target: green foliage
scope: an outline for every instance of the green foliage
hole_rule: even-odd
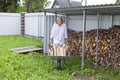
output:
[[[49,6],[49,3],[51,3],[46,0],[24,0],[25,2],[24,6],[20,7],[19,7],[17,11],[20,12],[39,12],[44,9],[48,4]]]
[[[20,6],[17,8],[17,12],[27,12],[27,8],[24,6]]]
[[[18,4],[18,0],[0,0],[0,12],[16,12],[16,10],[19,5]]]
[[[20,0],[0,0],[0,12],[39,12],[45,8],[50,2],[47,2],[47,0],[24,0],[22,1],[26,1],[25,2],[24,6],[19,6],[18,1]]]
[[[48,4],[47,1],[48,0],[35,0],[32,5],[32,12],[40,12],[43,8],[44,10],[44,7]]]
[[[120,78],[120,70],[110,69],[112,68],[106,67],[100,67],[99,65],[98,69],[94,69],[94,65],[90,62],[91,61],[85,60],[85,69],[83,70],[81,70],[81,58],[76,56],[71,56],[66,58],[66,65],[63,61],[62,64],[62,68],[61,70],[57,70],[56,67],[56,60],[53,60],[53,64],[51,64],[51,59],[52,58],[46,55],[34,52],[32,52],[28,54],[18,54],[9,50],[11,48],[17,47],[28,46],[33,45],[43,47],[43,43],[33,38],[29,38],[21,36],[0,36],[0,80],[119,80]]]
[[[41,47],[43,47],[43,42],[39,42],[39,41],[33,38],[31,38],[15,35],[17,36],[0,36],[0,49],[3,48],[8,49],[18,47],[29,46],[33,45]]]
[[[120,0],[116,0],[116,3],[119,4],[120,4]]]

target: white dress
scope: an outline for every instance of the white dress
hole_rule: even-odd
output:
[[[67,31],[66,24],[64,22],[60,27],[59,25],[55,23],[52,28],[50,38],[53,38],[53,44],[57,44],[62,45],[64,44],[65,38],[67,38]]]

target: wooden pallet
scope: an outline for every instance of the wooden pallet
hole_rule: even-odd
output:
[[[9,50],[16,52],[17,53],[22,53],[35,52],[43,52],[43,48],[39,48],[34,46],[26,46],[28,47],[25,47],[13,48]]]

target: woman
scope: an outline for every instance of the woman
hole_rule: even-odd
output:
[[[51,40],[53,44],[58,45],[63,45],[65,42],[67,38],[67,30],[66,25],[63,21],[62,17],[57,17],[56,22],[53,26],[52,29],[50,37],[50,41]]]
[[[67,38],[67,30],[66,25],[63,21],[62,17],[57,17],[56,22],[53,26],[52,29],[51,33],[50,38],[51,41],[50,41],[53,45],[53,56],[65,56],[66,51],[65,53],[65,47],[64,43],[66,42]],[[60,69],[61,67],[61,58],[58,58],[57,61],[57,68]]]

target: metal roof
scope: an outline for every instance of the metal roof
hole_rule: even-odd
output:
[[[120,4],[107,4],[103,5],[96,5],[86,6],[72,7],[58,8],[44,9],[43,11],[45,12],[56,13],[68,15],[79,15],[77,14],[82,15],[83,14],[83,10],[87,10],[87,14],[92,14],[90,15],[95,14],[99,13],[98,12],[102,14],[113,14],[120,15]]]
[[[55,0],[52,7],[53,9],[57,4],[59,8],[70,7],[76,7],[81,5],[81,3],[77,1],[67,0]]]

